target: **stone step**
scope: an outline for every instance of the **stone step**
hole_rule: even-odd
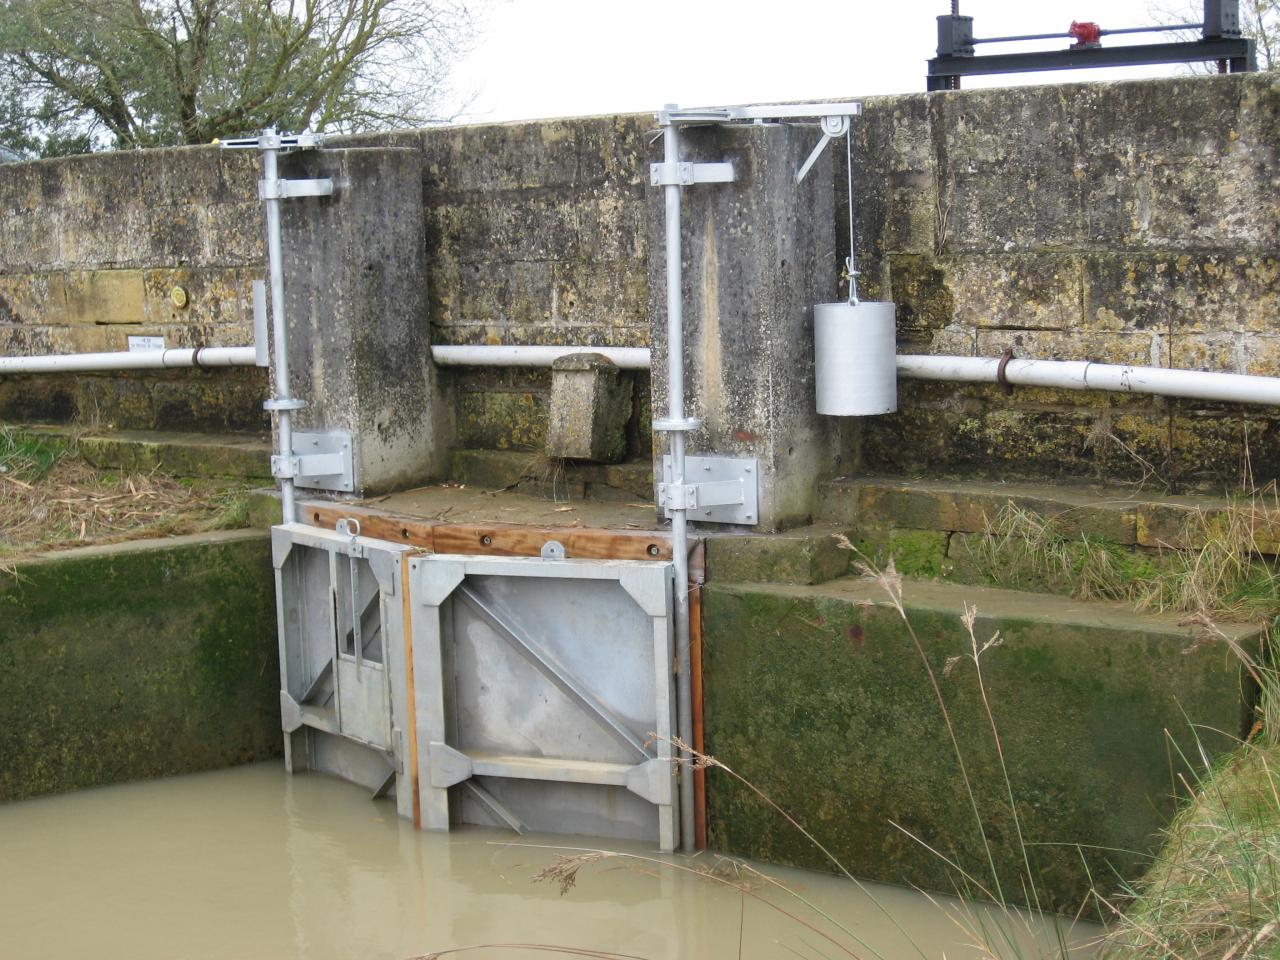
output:
[[[62,441],[74,441],[78,451],[88,462],[100,468],[142,473],[158,470],[177,476],[257,480],[271,480],[270,459],[272,448],[270,437],[239,434],[218,435],[160,431],[121,431],[99,432],[61,426],[35,425],[18,427],[23,432]]]
[[[1190,630],[1173,617],[1142,615],[1120,605],[945,583],[906,582],[902,592],[902,615],[882,585],[858,577],[814,585],[708,583],[702,593],[707,751],[748,779],[810,830],[855,875],[949,891],[965,884],[924,842],[960,863],[990,888],[993,884],[981,836],[990,842],[1003,890],[1015,902],[1026,899],[1018,877],[1023,863],[986,704],[994,719],[1022,829],[1049,907],[1070,912],[1079,906],[1095,878],[1105,887],[1141,874],[1175,808],[1174,798],[1203,748],[1210,758],[1228,749],[1245,724],[1242,670],[1220,643],[1199,648]],[[768,861],[830,869],[820,852],[731,777],[722,777],[707,791],[712,848]],[[920,652],[927,658],[953,728],[983,827],[980,834],[949,731]],[[1001,642],[980,653],[982,688],[964,618],[966,603],[977,607],[973,636],[980,647],[998,633]],[[1232,641],[1256,649],[1257,630],[1231,626]]]
[[[750,583],[817,584],[849,575],[854,556],[849,550],[840,548],[838,538],[856,536],[850,524],[824,523],[795,528],[777,534],[721,533],[707,525],[699,525],[696,535],[706,538],[706,574],[709,581]]]
[[[872,566],[883,567],[891,557],[898,572],[909,577],[1001,586],[1078,596],[1136,596],[1148,591],[1152,578],[1190,566],[1212,537],[1236,550],[1280,554],[1280,504],[1264,496],[1233,501],[1203,496],[1162,497],[1103,487],[1068,484],[996,484],[870,478],[834,481],[823,488],[823,514],[854,529],[850,538]]]

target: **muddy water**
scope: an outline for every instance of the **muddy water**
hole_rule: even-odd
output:
[[[0,806],[0,958],[92,958],[96,960],[243,960],[407,958],[452,947],[494,943],[541,943],[577,946],[651,958],[748,958],[849,956],[815,932],[750,897],[663,865],[626,868],[616,861],[585,867],[565,896],[552,883],[532,883],[531,877],[555,858],[551,850],[511,845],[512,835],[474,828],[449,835],[414,833],[387,802],[373,802],[357,787],[316,776],[289,777],[275,764],[113,787]],[[867,944],[861,947],[785,895],[765,889],[758,892],[848,945],[860,957],[976,957],[948,910],[906,890],[873,886],[870,897],[843,881],[804,872],[769,870],[845,925]],[[550,956],[525,950],[487,948],[460,956],[506,958]],[[521,843],[575,843],[564,838],[533,837]],[[1076,928],[1074,940],[1090,940],[1095,928]]]

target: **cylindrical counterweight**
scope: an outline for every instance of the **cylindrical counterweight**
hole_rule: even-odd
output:
[[[895,304],[888,302],[862,301],[855,305],[843,302],[818,304],[814,307],[816,390],[816,407],[819,414],[837,416],[866,416],[895,412],[897,408]]]

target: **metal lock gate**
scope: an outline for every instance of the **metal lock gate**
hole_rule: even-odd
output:
[[[648,840],[672,851],[679,843],[673,736],[676,707],[673,671],[672,564],[659,562],[426,555],[409,559],[421,817],[424,828],[445,829],[457,822],[492,824],[516,829]]]
[[[405,658],[403,626],[405,554],[411,548],[360,536],[357,521],[344,521],[336,532],[298,524],[280,525],[272,529],[281,667],[281,709],[287,768],[320,770],[366,786],[378,797],[394,791],[401,816],[412,816],[412,790],[396,788],[403,769],[402,734],[409,720],[404,696]]]

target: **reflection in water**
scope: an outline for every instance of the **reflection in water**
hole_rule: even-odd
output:
[[[511,845],[512,835],[473,827],[448,835],[415,832],[395,815],[394,806],[341,782],[307,774],[290,778],[274,763],[95,790],[0,806],[0,957],[117,960],[245,960],[406,958],[449,947],[496,942],[549,943],[607,950],[651,958],[738,958],[740,925],[743,958],[833,956],[835,948],[785,916],[728,888],[667,868],[628,869],[615,860],[584,868],[575,887],[562,897],[555,883],[531,883],[532,876],[555,859],[550,850]],[[853,930],[871,949],[851,945],[862,956],[957,958],[977,955],[964,946],[967,936],[939,906],[908,890],[872,886],[875,902],[847,882],[807,872],[769,870]],[[549,956],[514,950],[485,950],[462,955],[475,958]],[[519,842],[587,845],[573,838],[534,837]],[[1085,941],[1097,932],[1092,928],[1074,930],[1072,939]],[[798,903],[768,894],[791,911]],[[643,846],[612,846],[648,854]],[[894,924],[910,932],[918,951]]]

